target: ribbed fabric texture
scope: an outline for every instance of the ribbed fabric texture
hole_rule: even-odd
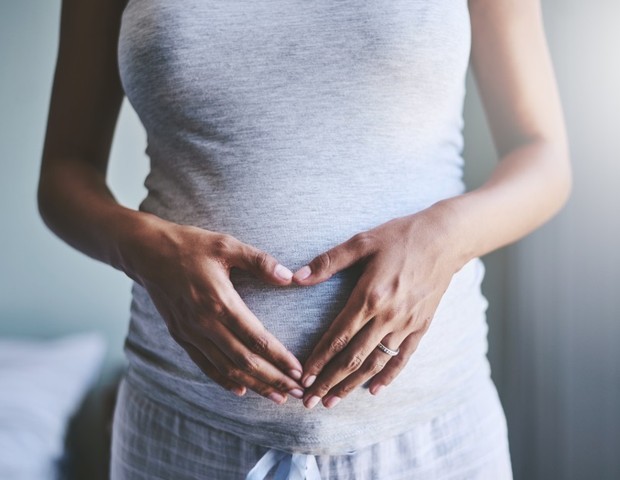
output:
[[[466,0],[396,0],[388,2],[365,0],[227,0],[130,0],[123,15],[118,50],[121,79],[128,98],[146,128],[151,169],[145,183],[149,193],[139,208],[171,221],[228,233],[271,254],[294,271],[318,254],[358,233],[397,217],[415,213],[441,199],[462,193],[462,108],[470,46],[470,26]],[[240,399],[208,379],[171,337],[144,288],[134,285],[126,352],[131,380],[158,402],[172,405],[185,415],[258,444],[313,454],[336,454],[373,444],[455,408],[488,378],[486,301],[479,290],[485,267],[475,258],[455,275],[424,338],[406,368],[387,390],[376,398],[360,387],[331,411],[320,406],[310,411],[293,398],[280,407],[252,392]],[[233,271],[232,281],[251,310],[302,362],[345,303],[361,271],[353,267],[314,287],[273,287],[243,272]]]

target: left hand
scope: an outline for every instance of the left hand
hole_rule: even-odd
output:
[[[345,306],[324,334],[305,363],[302,383],[306,388],[303,401],[306,408],[312,408],[322,400],[324,406],[331,408],[358,386],[373,378],[369,388],[371,393],[375,395],[392,381],[405,366],[429,327],[437,307],[453,276],[464,264],[457,246],[447,233],[446,218],[443,213],[431,207],[418,213],[391,220],[372,229],[355,235],[343,243],[319,255],[295,273],[293,281],[299,285],[310,286],[328,280],[333,274],[358,262],[364,261],[363,271]],[[376,348],[380,342],[391,350],[400,350],[397,356],[391,356]]]

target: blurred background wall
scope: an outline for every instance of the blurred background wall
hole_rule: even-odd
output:
[[[523,241],[486,257],[487,275],[483,288],[489,300],[489,353],[495,378],[508,418],[515,479],[620,479],[620,176],[620,2],[616,0],[543,0],[544,17],[569,131],[575,176],[574,192],[569,203],[559,216]],[[123,274],[81,255],[53,236],[43,225],[36,210],[36,185],[57,46],[60,0],[4,0],[0,5],[0,294],[0,336],[50,336],[93,329],[104,333],[109,342],[106,373],[122,363],[122,342],[127,329],[130,282]],[[145,193],[142,183],[148,167],[143,129],[128,103],[124,103],[111,156],[109,182],[120,202],[135,208]],[[497,161],[471,74],[465,108],[466,178],[471,189],[482,183]]]

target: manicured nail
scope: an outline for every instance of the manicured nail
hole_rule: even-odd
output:
[[[283,403],[285,399],[284,398],[283,396],[276,392],[272,392],[274,393],[269,394],[268,398],[278,404],[279,404]]]
[[[312,376],[307,377],[303,383],[303,385],[305,388],[309,388],[314,382],[316,380],[316,376],[314,375],[310,375]]]
[[[378,395],[385,387],[385,385],[379,385],[371,389],[371,393],[374,395]]]
[[[320,397],[315,395],[316,396],[311,396],[307,401],[305,405],[308,409],[312,409],[313,408],[317,405],[320,400]]]
[[[282,279],[286,280],[290,280],[293,276],[293,273],[287,268],[280,264],[277,264],[277,265],[274,270],[276,275]]]
[[[332,408],[338,404],[341,400],[341,398],[337,396],[331,396],[325,401],[324,405],[328,408]]]
[[[303,397],[303,391],[300,389],[293,389],[289,391],[289,394],[298,399],[304,398]]]
[[[305,265],[295,273],[295,277],[296,276],[298,280],[303,280],[307,278],[312,272],[311,273],[311,268],[307,265]]]
[[[288,372],[292,379],[299,380],[302,376],[302,372],[298,370],[294,369],[292,369],[288,371]]]

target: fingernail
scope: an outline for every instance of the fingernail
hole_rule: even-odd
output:
[[[385,387],[385,385],[380,385],[376,387],[375,386],[372,390],[371,388],[371,393],[374,395],[378,395]]]
[[[307,377],[303,383],[303,385],[305,388],[309,388],[314,382],[316,380],[316,376],[314,375],[310,375],[312,376]]]
[[[341,400],[341,398],[337,396],[331,396],[326,400],[325,405],[328,408],[332,408],[338,404]]]
[[[234,394],[241,397],[241,396],[245,395],[246,391],[246,390],[244,387],[240,386],[234,388],[233,387],[232,391]]]
[[[320,397],[315,395],[316,396],[311,396],[307,401],[305,405],[308,409],[312,409],[313,408],[317,405],[320,400]]]
[[[278,404],[279,404],[283,403],[284,399],[284,397],[278,393],[276,392],[272,392],[274,393],[269,394],[268,398]]]
[[[290,280],[293,276],[293,274],[289,269],[284,266],[278,263],[274,270],[276,275],[282,279],[286,280]]]
[[[311,274],[311,270],[309,266],[305,265],[295,273],[296,278],[299,280],[303,280],[307,278]]]
[[[302,372],[298,370],[294,369],[292,369],[288,371],[288,372],[292,379],[299,380],[302,376]]]
[[[300,389],[293,389],[288,392],[292,395],[292,396],[299,399],[303,398],[303,391]]]

